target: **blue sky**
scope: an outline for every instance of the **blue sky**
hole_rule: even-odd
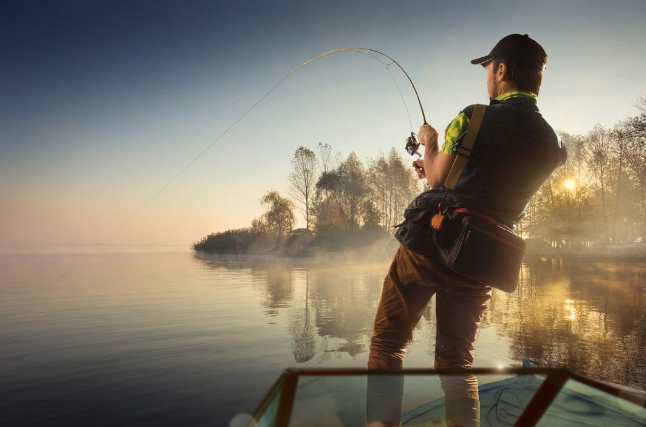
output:
[[[18,1],[0,3],[0,201],[0,239],[3,245],[77,243],[189,244],[210,232],[244,226],[261,213],[260,196],[272,188],[286,193],[287,175],[294,148],[326,141],[345,156],[353,149],[363,160],[400,145],[411,127],[396,88],[381,64],[362,54],[347,53],[330,56],[299,70],[124,227],[122,223],[295,66],[325,51],[350,45],[379,49],[398,60],[410,74],[419,91],[429,122],[440,131],[465,105],[487,101],[485,72],[468,61],[488,53],[499,39],[510,33],[527,33],[544,46],[550,58],[538,102],[542,112],[554,128],[583,134],[597,122],[607,127],[635,113],[636,97],[646,95],[646,3],[642,1],[440,2],[418,1],[376,2],[252,2],[144,1],[134,2],[66,1],[50,2]],[[403,76],[393,71],[408,103],[415,130],[422,122],[414,97]]]

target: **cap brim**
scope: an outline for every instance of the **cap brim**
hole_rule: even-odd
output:
[[[495,56],[491,54],[475,59],[471,60],[471,64],[477,65],[487,61],[493,59]]]

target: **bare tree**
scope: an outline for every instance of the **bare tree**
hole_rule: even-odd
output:
[[[626,159],[628,152],[629,137],[626,136],[619,125],[612,132],[612,138],[613,142],[612,146],[613,162],[615,165],[615,195],[614,210],[612,220],[612,237],[613,241],[617,242],[617,227],[620,217],[620,212],[619,208],[622,194],[622,186],[625,185],[625,178],[624,180]]]
[[[646,96],[640,98],[640,103],[637,107],[641,114],[636,117],[630,118],[623,122],[618,126],[623,137],[627,137],[629,141],[627,148],[628,152],[627,159],[628,166],[636,176],[642,189],[646,196]]]
[[[378,158],[370,162],[368,173],[369,179],[369,183],[372,189],[372,196],[374,204],[380,213],[381,225],[387,229],[393,224],[393,216],[391,198],[392,183],[390,177],[390,167],[382,152]]]
[[[371,161],[368,172],[370,185],[372,190],[371,199],[379,212],[381,220],[381,224],[385,229],[389,229],[394,225],[402,221],[404,209],[420,191],[420,186],[410,167],[406,165],[396,149],[392,148],[387,158],[382,154],[375,160]]]
[[[317,163],[315,153],[306,147],[300,146],[295,152],[292,161],[292,170],[289,175],[289,192],[297,201],[301,205],[306,225],[306,229],[310,230],[310,207],[313,194],[315,190],[316,180],[316,171]]]
[[[588,154],[587,159],[588,166],[592,174],[596,177],[601,205],[601,212],[603,233],[607,240],[609,236],[607,222],[606,190],[608,168],[611,160],[610,141],[610,131],[597,124],[587,135]]]
[[[332,157],[332,150],[331,146],[327,143],[319,142],[317,147],[319,153],[318,162],[320,169],[323,173],[329,172],[333,168],[331,167]]]
[[[327,226],[338,226],[339,221],[345,223],[345,219],[342,219],[340,211],[333,202],[333,198],[327,186],[320,186],[317,184],[314,198],[314,202],[310,213],[315,217],[316,225],[317,229]],[[330,144],[319,142],[317,148],[318,153],[317,160],[317,165],[320,172],[319,181],[322,177],[338,167],[342,154],[338,152],[334,155]]]
[[[625,124],[627,129],[632,137],[635,137],[640,139],[642,143],[646,143],[646,95],[638,98],[638,103],[636,106],[640,113],[638,116],[632,117],[626,120]]]
[[[328,172],[336,168],[340,162],[341,153],[337,152],[333,157],[332,153],[332,149],[331,145],[327,143],[319,142],[317,147],[318,155],[317,163],[319,168],[322,173]]]

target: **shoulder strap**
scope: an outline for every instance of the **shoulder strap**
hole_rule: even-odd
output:
[[[449,173],[445,181],[444,186],[447,189],[453,190],[462,173],[467,161],[470,156],[481,125],[484,114],[487,106],[482,104],[476,104],[469,125],[467,132],[461,145],[458,149],[456,157]]]

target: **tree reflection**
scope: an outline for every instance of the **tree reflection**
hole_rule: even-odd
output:
[[[285,266],[278,267],[265,270],[256,271],[257,275],[261,276],[266,284],[265,291],[265,297],[261,303],[267,308],[266,313],[269,316],[278,316],[279,309],[289,307],[293,299],[293,288],[292,273],[291,269]]]
[[[254,260],[237,257],[212,256],[196,254],[196,259],[206,268],[216,272],[217,277],[225,276],[231,281],[248,281],[262,288],[261,305],[266,308],[265,315],[272,317],[287,315],[288,331],[292,339],[292,353],[296,363],[316,362],[321,363],[346,354],[353,357],[367,352],[375,312],[381,293],[381,285],[389,264],[362,264],[357,266],[347,263],[311,263],[294,260],[283,261],[258,259]]]
[[[555,367],[560,366],[594,378],[642,388],[646,386],[646,263],[596,262],[572,259],[528,258],[521,271],[521,281],[516,292],[511,294],[495,291],[480,328],[494,328],[500,335],[510,338],[508,353],[510,358],[520,361],[527,356],[535,366]],[[260,292],[260,303],[268,317],[286,319],[286,331],[291,338],[293,358],[296,363],[324,363],[348,355],[353,358],[367,353],[376,309],[381,293],[383,279],[388,267],[386,263],[373,265],[306,261],[266,262],[207,260],[201,259],[202,263],[220,280],[247,281]],[[435,322],[433,299],[423,316],[423,322],[432,327]],[[416,336],[416,340],[428,341],[428,352],[432,356],[434,348],[433,326],[429,336]]]
[[[316,345],[312,330],[312,324],[309,295],[310,289],[310,270],[304,270],[298,277],[297,286],[304,283],[305,291],[305,296],[302,310],[295,308],[290,314],[290,332],[294,340],[293,345],[293,352],[295,363],[303,363],[312,359],[316,354]]]
[[[642,264],[589,262],[582,260],[563,260],[535,259],[527,261],[523,269],[522,280],[517,292],[513,294],[495,293],[491,305],[492,321],[507,336],[512,337],[511,357],[518,360],[528,356],[535,365],[552,367],[561,366],[597,379],[644,388],[646,384],[646,357],[644,353],[645,330],[644,325],[645,318],[646,266]]]
[[[345,353],[353,357],[366,352],[374,314],[380,293],[380,288],[375,287],[374,283],[382,278],[379,272],[365,274],[365,269],[356,269],[348,267],[308,269],[304,274],[304,280],[299,283],[305,291],[302,301],[301,309],[292,309],[289,316],[290,332],[294,339],[294,356],[297,363],[309,361],[314,357],[313,349],[318,345],[318,355],[317,362],[327,361],[332,357]],[[387,268],[382,265],[380,269]]]

